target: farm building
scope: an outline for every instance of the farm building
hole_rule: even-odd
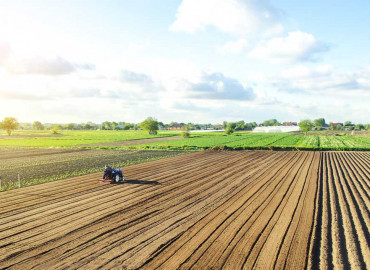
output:
[[[291,132],[300,131],[300,130],[299,126],[264,126],[262,127],[257,127],[253,129],[253,133],[280,133]]]
[[[330,123],[330,126],[334,126],[341,127],[343,126],[343,123]]]
[[[285,122],[284,121],[283,126],[297,126],[298,125],[297,122]]]
[[[171,126],[168,126],[167,130],[181,130],[185,124],[183,123],[179,123],[181,124],[175,124]]]

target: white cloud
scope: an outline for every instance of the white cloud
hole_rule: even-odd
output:
[[[45,58],[43,57],[31,57],[33,58],[19,59],[13,59],[8,63],[7,68],[8,71],[13,74],[32,74],[55,75],[61,75],[68,74],[74,72],[78,69],[87,70],[91,70],[95,69],[95,66],[90,64],[84,63],[73,63],[60,57]]]
[[[151,77],[143,73],[138,73],[131,71],[126,70],[122,71],[119,78],[122,82],[133,83],[147,84],[148,82],[149,84],[153,83],[153,81]]]
[[[355,71],[347,72],[340,72],[336,70],[330,65],[322,65],[310,67],[299,65],[299,66],[281,71],[271,80],[273,85],[281,91],[294,94],[304,92],[317,94],[317,92],[326,93],[331,95],[334,93],[337,95],[357,95],[361,97],[369,96],[370,84],[370,69],[364,68]]]
[[[224,76],[222,73],[213,73],[209,74],[203,74],[200,81],[196,83],[189,83],[185,86],[186,90],[185,95],[190,98],[201,99],[231,100],[251,100],[255,98],[255,96],[252,88],[245,86],[237,80],[235,79]]]
[[[299,78],[307,78],[318,77],[327,76],[331,74],[332,70],[332,66],[330,65],[321,65],[313,67],[308,67],[303,65],[299,65],[292,68],[284,70],[280,72],[280,76],[284,78],[298,79]]]
[[[5,63],[5,62],[8,58],[10,54],[10,48],[9,44],[4,42],[0,42],[0,66]]]
[[[10,64],[9,69],[10,72],[16,74],[35,74],[56,75],[61,75],[70,73],[75,71],[74,66],[69,62],[60,57],[52,59],[47,59],[39,57],[34,57],[36,58],[23,59],[19,61],[16,61]]]
[[[218,47],[218,51],[223,52],[232,53],[234,54],[242,52],[243,50],[247,45],[247,40],[243,38],[233,42],[227,42],[225,45]]]
[[[232,35],[245,37],[256,34],[261,35],[269,35],[281,32],[283,28],[279,21],[280,12],[275,8],[271,6],[268,0],[262,0],[258,1],[250,0],[231,0],[227,1],[223,0],[183,0],[178,9],[175,22],[171,25],[170,30],[175,31],[182,31],[192,33],[200,30],[204,31],[208,25],[215,27],[221,31]]]
[[[4,90],[6,91],[0,91],[0,96],[2,99],[11,100],[30,101],[40,101],[45,100],[48,98],[35,94],[29,94],[16,91],[8,91]]]
[[[299,31],[289,32],[287,37],[283,38],[283,37],[272,38],[263,44],[257,47],[248,54],[255,58],[264,59],[271,62],[275,62],[279,63],[284,62],[298,62],[313,61],[317,60],[318,54],[326,51],[329,49],[328,45],[317,40],[312,34],[306,33]]]

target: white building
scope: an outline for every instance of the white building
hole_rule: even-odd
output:
[[[263,126],[261,127],[257,127],[253,129],[253,133],[278,133],[293,132],[300,131],[300,130],[299,126]]]

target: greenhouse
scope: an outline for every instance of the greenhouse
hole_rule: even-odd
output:
[[[256,127],[253,131],[253,133],[278,133],[293,132],[300,131],[300,130],[299,126],[263,126],[261,127]]]

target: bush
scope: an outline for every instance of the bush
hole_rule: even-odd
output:
[[[60,134],[60,131],[59,133],[60,129],[60,126],[56,125],[53,125],[51,128],[51,133],[54,134]]]
[[[148,118],[139,124],[142,129],[148,131],[150,135],[155,135],[157,134],[158,126],[158,121],[155,119],[151,117],[148,117]]]
[[[234,130],[231,123],[229,123],[226,128],[225,131],[225,132],[227,135],[231,135],[234,131]]]
[[[188,125],[184,125],[182,129],[183,130],[181,135],[182,135],[183,138],[189,138],[190,136],[189,126]]]
[[[5,129],[7,133],[10,137],[12,131],[16,129],[19,125],[18,121],[13,117],[5,117],[3,121],[1,122],[0,123],[0,128]]]

